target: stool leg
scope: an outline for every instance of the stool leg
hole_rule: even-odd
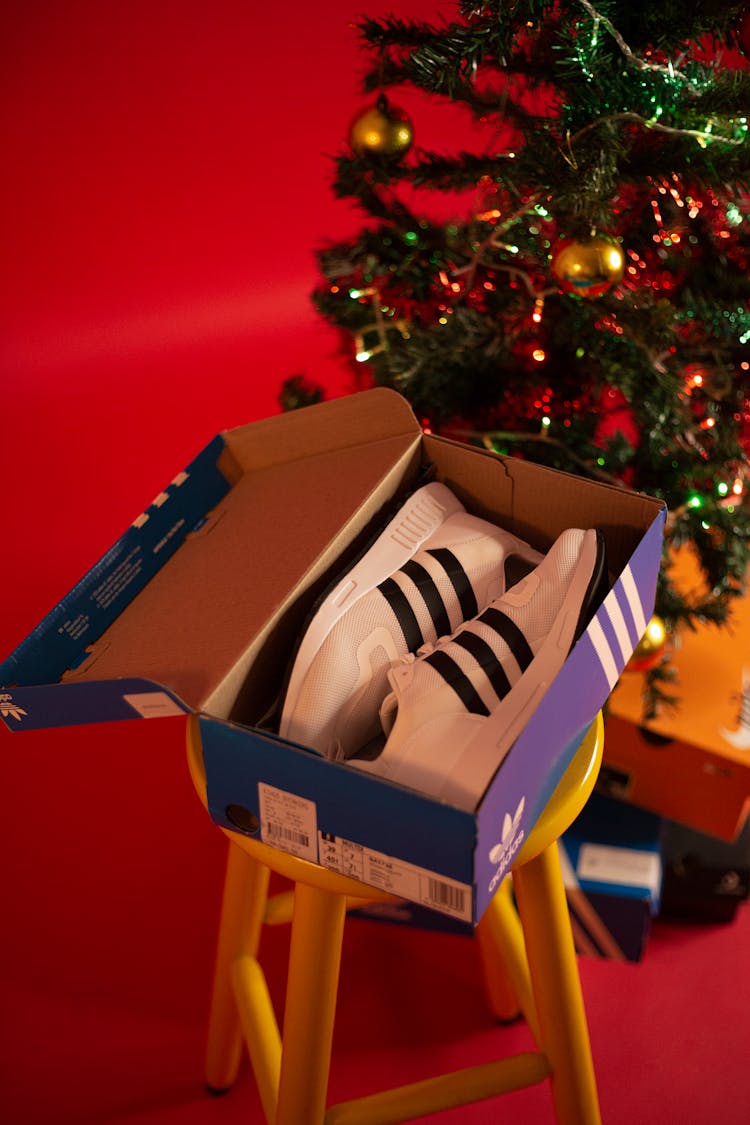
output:
[[[512,896],[511,879],[507,877],[491,901],[478,926],[478,932],[484,965],[486,986],[491,1008],[497,1018],[506,1020],[521,1012],[538,1046],[542,1041],[530,974],[523,928]]]
[[[268,888],[269,870],[252,859],[236,845],[230,843],[229,847],[219,930],[208,1030],[205,1071],[207,1088],[214,1093],[221,1093],[233,1085],[237,1075],[243,1047],[243,1040],[233,986],[232,965],[242,955],[256,957]]]
[[[521,1014],[519,999],[507,963],[507,953],[505,949],[505,934],[504,915],[510,895],[508,878],[498,890],[481,919],[476,930],[486,994],[492,1012],[497,1019],[507,1023],[514,1020]]]
[[[282,1042],[282,1057],[276,1125],[321,1125],[324,1120],[346,905],[346,897],[300,883],[296,885]]]
[[[522,920],[544,1052],[550,1062],[552,1093],[559,1125],[601,1125],[594,1070],[570,920],[557,847],[556,842],[528,863],[515,870],[513,876],[519,912]]]

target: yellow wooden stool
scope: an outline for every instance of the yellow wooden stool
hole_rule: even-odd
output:
[[[544,811],[513,862],[512,879],[517,908],[506,878],[476,927],[488,995],[494,1013],[503,1020],[523,1012],[539,1049],[342,1103],[325,1109],[344,923],[347,908],[358,903],[389,900],[391,896],[270,847],[250,837],[227,831],[230,843],[208,1034],[206,1082],[212,1092],[224,1091],[234,1084],[245,1040],[268,1125],[389,1125],[550,1080],[557,1121],[563,1125],[600,1125],[597,1091],[570,922],[556,841],[578,815],[593,789],[603,753],[603,722],[600,714],[585,737]],[[291,920],[292,928],[282,1037],[257,955],[262,925]],[[194,785],[206,806],[206,783],[197,718],[188,722],[188,760]],[[293,880],[295,890],[267,896],[271,870]]]

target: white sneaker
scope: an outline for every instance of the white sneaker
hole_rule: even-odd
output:
[[[543,557],[521,540],[498,527],[468,513],[448,487],[433,482],[415,492],[365,554],[323,600],[305,632],[296,655],[285,696],[279,728],[280,736],[313,748],[333,759],[348,759],[381,731],[378,711],[389,688],[387,674],[389,664],[458,627],[506,589],[506,566],[521,561],[525,573]]]
[[[568,529],[562,533],[537,568],[453,634],[394,664],[387,674],[392,688],[379,713],[387,738],[381,753],[371,761],[355,759],[349,764],[390,779],[467,810],[474,809],[505,756],[556,675],[608,588],[603,536],[595,530]]]

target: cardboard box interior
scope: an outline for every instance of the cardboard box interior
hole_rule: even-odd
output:
[[[251,725],[260,725],[282,686],[293,647],[317,598],[363,549],[404,496],[428,477],[446,482],[470,511],[501,524],[544,551],[566,526],[600,526],[605,533],[610,569],[617,575],[632,553],[657,506],[654,501],[556,473],[519,460],[503,460],[481,450],[421,434],[407,405],[390,391],[368,391],[368,411],[352,409],[360,395],[326,404],[311,427],[306,410],[229,431],[219,466],[232,486],[207,519],[181,546],[100,637],[88,645],[85,660],[62,676],[66,683],[136,676],[164,685],[195,710]]]

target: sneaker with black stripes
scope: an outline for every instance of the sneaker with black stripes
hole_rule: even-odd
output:
[[[369,549],[324,598],[307,627],[295,657],[282,709],[279,732],[282,737],[315,749],[333,759],[348,759],[382,731],[377,713],[389,687],[386,675],[390,663],[449,633],[506,590],[506,574],[514,565],[526,574],[542,557],[523,541],[491,523],[468,513],[450,489],[435,481],[415,491]]]
[[[394,664],[387,673],[392,690],[381,705],[381,721],[387,737],[381,753],[371,760],[352,759],[351,764],[470,811],[476,806],[506,754],[535,709],[609,588],[603,537],[597,530],[568,529],[562,533],[536,568],[457,631]]]

